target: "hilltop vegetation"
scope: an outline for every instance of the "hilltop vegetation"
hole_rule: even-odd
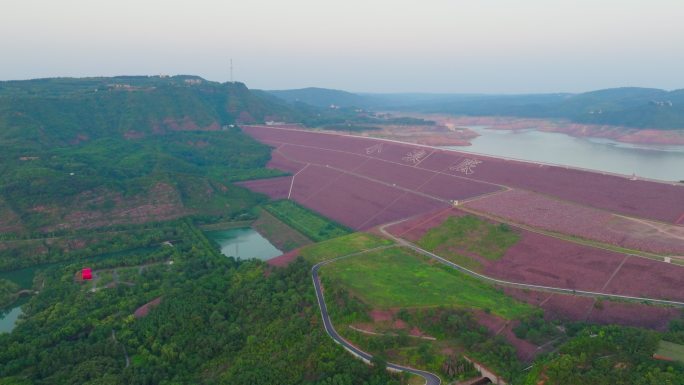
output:
[[[387,110],[396,110],[478,116],[511,116],[535,118],[555,118],[566,119],[579,123],[669,130],[674,129],[684,129],[684,90],[667,91],[658,89],[627,87],[601,90],[577,94],[564,93],[509,95],[456,94],[355,94],[342,91],[310,88],[298,90],[276,91],[270,93],[287,101],[297,101],[313,105],[326,104],[336,104],[346,107],[375,108]]]
[[[360,107],[367,106],[369,101],[368,99],[360,95],[345,91],[311,87],[307,88],[286,90],[271,90],[266,92],[291,103],[301,102],[312,106],[323,107],[328,107],[332,105],[343,107]]]
[[[660,336],[658,333],[639,329],[614,326],[601,327],[591,326],[573,331],[575,335],[555,353],[543,358],[537,362],[524,383],[530,385],[541,383],[559,385],[572,385],[582,383],[600,385],[645,385],[666,384],[679,385],[684,384],[684,363],[657,361],[652,356],[657,347]]]
[[[637,128],[666,129],[684,129],[684,90],[670,91],[641,88],[617,88],[577,94],[563,94],[504,96],[486,96],[453,101],[443,101],[420,107],[420,109],[436,112],[445,112],[457,114],[475,115],[516,116],[538,118],[565,118],[577,123],[622,126]]]
[[[215,217],[231,218],[248,214],[246,210],[263,199],[229,183],[238,180],[274,176],[282,173],[263,168],[270,157],[270,149],[246,136],[232,124],[257,122],[272,118],[284,119],[294,111],[271,97],[253,93],[240,83],[220,84],[186,76],[169,78],[137,77],[74,79],[48,79],[19,82],[0,82],[0,210],[3,214],[0,227],[5,232],[21,234],[107,226],[115,224],[167,220],[190,214],[208,220]]]

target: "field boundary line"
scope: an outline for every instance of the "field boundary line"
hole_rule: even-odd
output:
[[[304,202],[312,198],[322,192],[328,188],[340,179],[346,172],[340,170],[334,167],[330,167],[329,165],[315,164],[317,166],[324,169],[331,169],[340,172],[340,174],[336,176],[326,183],[321,187],[311,194],[305,198],[301,201]],[[350,172],[357,169],[362,166],[367,162],[367,158],[357,166],[353,168]]]
[[[550,293],[549,296],[542,301],[538,304],[539,307],[543,307],[543,305],[547,303],[554,295],[554,293]]]
[[[362,329],[355,327],[352,325],[348,325],[349,328],[360,333],[372,335],[383,336],[397,337],[399,335],[395,334],[391,334],[374,332]],[[407,333],[407,337],[423,339],[434,341],[437,339],[435,337],[427,336],[419,336],[408,334]]]
[[[640,302],[679,307],[684,307],[684,302],[644,297],[605,293],[593,291],[572,289],[541,285],[531,284],[509,281],[488,276],[481,274],[455,263],[429,251],[425,250],[410,242],[401,238],[395,236],[385,230],[386,227],[400,223],[406,219],[404,219],[380,226],[379,231],[386,236],[403,246],[413,250],[419,253],[435,259],[440,262],[448,266],[480,280],[488,282],[497,285],[516,288],[527,289],[583,296],[595,298],[605,298],[635,302]]]
[[[367,220],[361,225],[359,227],[361,228],[369,222],[374,219],[379,215],[386,211],[387,209],[393,205],[400,199],[406,196],[409,193],[405,190],[402,194],[385,207],[377,213]],[[420,185],[415,189],[419,189],[421,188],[434,178],[437,174],[433,174],[428,178]]]
[[[626,255],[605,283],[601,288],[600,290],[605,290],[609,285],[613,278],[614,278],[625,263],[630,257],[630,255]]]
[[[593,300],[591,304],[587,310],[583,318],[584,321],[587,322],[593,312],[594,308],[596,307],[597,299],[598,298],[593,298]]]
[[[374,214],[361,224],[359,227],[361,229],[369,222],[376,218],[381,214],[383,213],[390,207],[409,193],[405,191],[402,191],[400,195],[376,213]]]
[[[677,220],[675,223],[675,225],[679,225],[683,223],[684,223],[684,213],[682,213],[682,214]]]
[[[453,207],[449,207],[442,210],[441,210],[428,218],[413,226],[403,232],[399,235],[400,237],[407,233],[424,224],[444,214],[453,209]]]
[[[302,172],[306,169],[307,169],[310,164],[308,162],[305,166],[296,173],[293,175],[290,186],[287,199],[289,200],[291,197],[292,192],[296,176]]]

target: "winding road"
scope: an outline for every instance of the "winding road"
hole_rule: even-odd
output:
[[[386,227],[395,225],[408,219],[402,219],[379,227],[379,231],[386,237],[392,240],[397,244],[378,247],[342,256],[317,263],[313,267],[311,272],[316,295],[325,329],[328,335],[337,343],[341,345],[353,355],[367,363],[371,363],[372,355],[359,349],[347,341],[337,333],[330,319],[321,286],[318,274],[321,267],[338,260],[373,251],[394,247],[406,247],[436,260],[446,265],[478,279],[496,285],[564,294],[568,294],[599,298],[606,298],[625,301],[642,302],[679,307],[684,307],[684,302],[672,301],[657,299],[588,291],[521,283],[502,280],[480,274],[423,249],[404,239],[398,237],[386,231]],[[440,377],[432,373],[387,362],[387,369],[392,371],[405,372],[424,377],[426,385],[441,385]]]
[[[371,363],[372,355],[359,349],[347,341],[337,333],[330,319],[325,302],[318,275],[319,270],[322,266],[340,259],[372,251],[390,247],[396,247],[396,245],[386,246],[351,254],[321,262],[313,266],[312,271],[312,278],[322,318],[326,332],[335,342],[341,345],[354,356],[361,359],[367,363]],[[391,363],[387,363],[387,369],[392,371],[405,372],[424,377],[426,385],[440,385],[441,381],[440,377],[432,373]]]

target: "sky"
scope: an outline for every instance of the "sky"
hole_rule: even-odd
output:
[[[576,92],[623,86],[638,86],[671,89],[684,88],[684,0],[307,0],[0,0],[0,80],[64,76],[86,76],[190,74],[221,82],[230,80],[230,59],[233,63],[233,78],[257,89],[287,89],[313,86],[363,92],[507,93]]]

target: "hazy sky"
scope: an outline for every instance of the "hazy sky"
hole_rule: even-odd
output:
[[[235,78],[252,88],[279,89],[313,86],[372,92],[533,92],[580,91],[619,86],[643,86],[669,89],[684,88],[684,0],[341,0],[337,1],[317,0],[0,0],[0,80],[42,77],[132,74],[196,74],[211,80],[229,80],[229,59],[233,57]]]

